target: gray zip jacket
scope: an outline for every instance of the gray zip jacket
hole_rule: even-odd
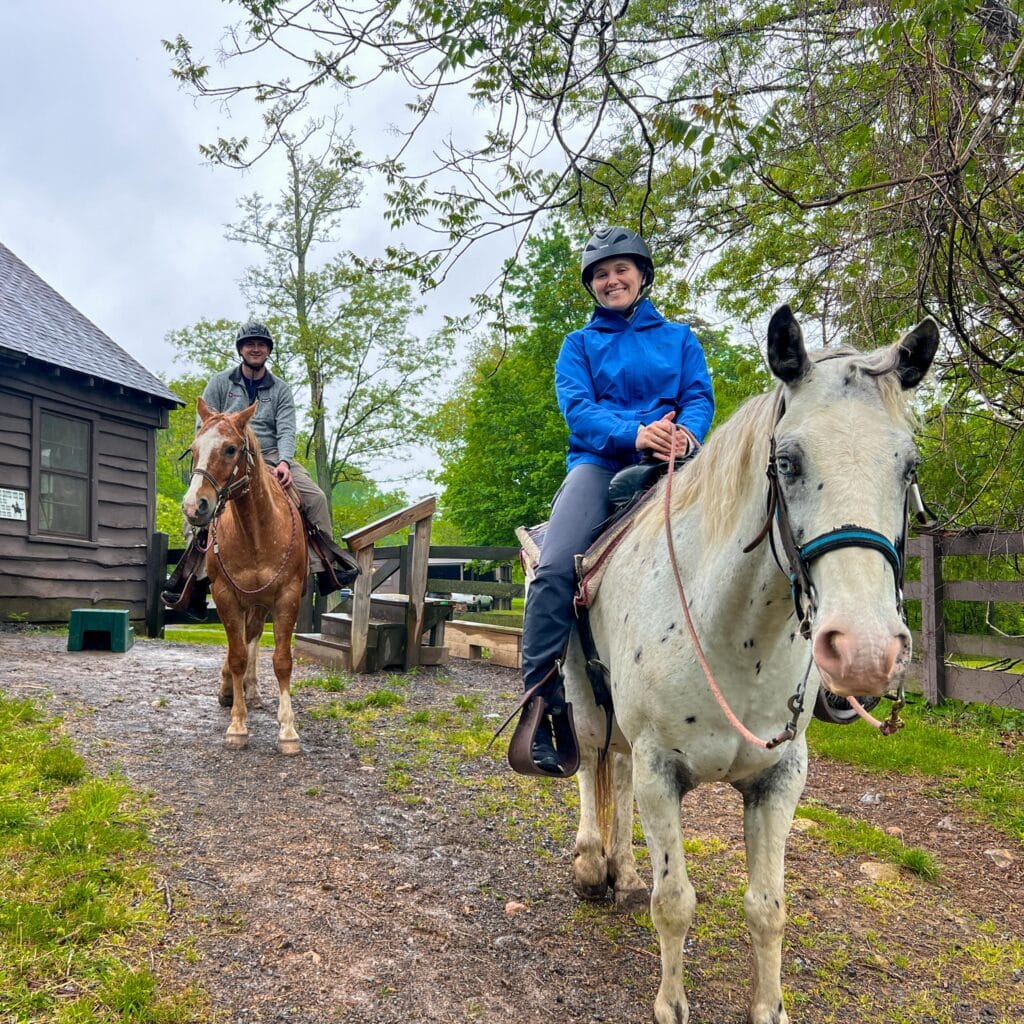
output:
[[[266,370],[258,385],[257,399],[259,407],[250,422],[263,452],[276,450],[280,460],[291,465],[294,461],[296,442],[296,415],[293,394],[289,385]],[[212,377],[204,390],[202,397],[210,408],[217,412],[236,413],[251,405],[239,365],[231,369],[219,372]]]

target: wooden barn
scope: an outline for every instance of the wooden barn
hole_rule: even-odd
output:
[[[6,247],[0,243],[0,622],[65,623],[74,607],[127,607],[132,621],[152,620],[150,575],[165,568],[150,565],[155,512],[156,429],[167,426],[169,410],[183,404],[167,387],[52,289]]]

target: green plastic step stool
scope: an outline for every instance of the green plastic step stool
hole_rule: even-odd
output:
[[[108,650],[119,653],[127,651],[134,644],[134,630],[130,623],[128,609],[73,609],[70,615],[67,651],[96,650]]]

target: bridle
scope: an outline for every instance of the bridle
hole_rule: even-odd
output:
[[[193,456],[192,476],[199,475],[214,488],[216,500],[212,520],[214,521],[221,515],[228,500],[246,492],[249,488],[255,463],[254,456],[247,437],[243,436],[242,448],[226,481],[222,486],[206,469],[195,467],[192,448],[187,448],[179,458],[179,462],[187,456]],[[243,477],[235,478],[242,466],[243,458],[245,463],[245,471]]]
[[[879,551],[893,570],[898,611],[905,622],[903,590],[908,514],[912,504],[919,523],[927,523],[927,510],[921,498],[915,473],[910,478],[904,500],[903,530],[893,542],[877,531],[851,524],[826,532],[801,545],[796,542],[779,478],[776,451],[776,430],[785,412],[784,391],[780,388],[776,402],[766,473],[769,483],[765,522],[755,539],[742,549],[749,554],[767,537],[776,563],[789,579],[801,635],[810,640],[812,622],[817,610],[817,595],[810,574],[810,565],[823,554],[846,547],[863,547]],[[765,740],[751,733],[729,707],[711,672],[692,621],[674,548],[671,527],[671,493],[675,456],[675,439],[673,435],[665,492],[665,526],[669,557],[686,623],[697,657],[713,695],[733,728],[748,742],[765,749],[771,749],[796,737],[799,717],[803,711],[806,686],[813,663],[813,653],[787,705],[792,717],[774,738]],[[901,681],[895,696],[893,710],[885,722],[878,721],[852,697],[846,698],[858,715],[888,736],[903,726],[898,716],[904,704],[904,689]],[[787,571],[779,557],[774,536],[777,530],[789,567]]]
[[[909,516],[912,507],[919,524],[926,525],[929,521],[928,511],[921,497],[916,472],[911,473],[905,492],[901,534],[893,540],[876,531],[853,524],[847,524],[817,536],[801,545],[796,541],[779,476],[776,452],[776,430],[785,412],[784,391],[779,389],[766,471],[769,484],[765,522],[756,537],[742,549],[744,553],[752,552],[767,536],[775,562],[788,577],[801,635],[809,641],[811,634],[811,625],[818,608],[817,593],[810,575],[811,564],[826,553],[849,547],[860,547],[878,551],[886,560],[893,572],[896,606],[901,619],[906,622],[903,591]],[[904,704],[904,687],[902,680],[892,696],[895,707],[886,723],[877,722],[853,696],[846,698],[856,713],[888,735],[902,726],[897,714]],[[784,566],[774,543],[777,531],[789,567]]]
[[[248,492],[255,466],[255,458],[247,436],[243,434],[243,445],[223,486],[205,469],[193,466],[191,475],[199,475],[214,487],[216,498],[214,511],[210,521],[210,540],[204,551],[212,548],[225,577],[235,591],[247,595],[258,594],[270,588],[283,573],[293,550],[297,533],[296,509],[292,500],[288,497],[288,504],[292,530],[289,544],[278,570],[266,584],[254,589],[244,588],[233,579],[222,559],[217,538],[217,525],[228,501],[238,497]],[[181,458],[192,454],[192,447],[183,452]],[[244,474],[235,479],[244,462],[245,468]]]

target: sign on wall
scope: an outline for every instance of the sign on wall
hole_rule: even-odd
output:
[[[26,520],[27,495],[25,491],[4,488],[0,488],[0,519]]]

